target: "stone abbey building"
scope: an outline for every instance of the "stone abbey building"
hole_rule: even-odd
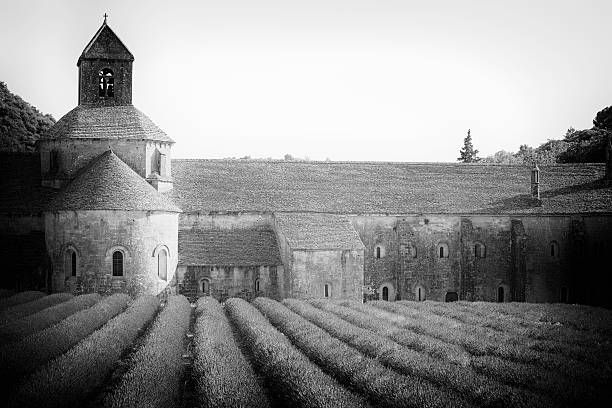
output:
[[[0,156],[0,254],[5,261],[3,286],[15,289],[45,287],[52,291],[153,293],[178,292],[192,296],[295,297],[365,298],[450,301],[457,300],[568,302],[610,305],[607,282],[612,244],[612,164],[579,164],[538,167],[428,163],[326,162],[231,160],[172,160],[173,140],[132,104],[133,56],[105,22],[78,58],[78,105],[59,120],[39,142],[37,154],[7,154]]]

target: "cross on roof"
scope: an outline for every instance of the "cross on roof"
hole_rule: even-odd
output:
[[[106,12],[104,15],[104,22],[106,23],[107,18],[108,16]]]

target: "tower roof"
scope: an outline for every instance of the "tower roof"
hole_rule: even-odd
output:
[[[64,139],[68,138],[85,139],[110,139],[153,140],[173,143],[173,140],[169,137],[144,114],[131,105],[110,106],[98,107],[80,105],[66,114],[43,135],[42,139]]]
[[[134,57],[128,49],[114,32],[107,24],[105,19],[102,25],[87,45],[78,59],[77,66],[79,65],[83,59],[108,59],[134,61]]]
[[[109,150],[99,156],[86,166],[74,180],[62,189],[49,205],[49,210],[53,211],[104,210],[149,211],[182,212],[168,198],[158,192],[110,150]]]

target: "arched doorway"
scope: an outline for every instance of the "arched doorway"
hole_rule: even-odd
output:
[[[396,297],[396,294],[394,286],[391,282],[387,281],[383,283],[382,283],[378,289],[379,296],[379,300],[380,299],[384,301],[394,301]]]
[[[502,303],[504,302],[504,287],[500,286],[497,291],[497,302]]]

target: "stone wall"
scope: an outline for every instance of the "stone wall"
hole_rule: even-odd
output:
[[[299,298],[325,298],[325,285],[328,284],[328,297],[335,299],[341,299],[362,300],[363,268],[363,250],[292,250],[292,297]]]
[[[79,67],[79,104],[98,106],[128,105],[132,103],[132,62],[128,61],[108,60],[81,60]],[[109,68],[113,71],[114,77],[114,97],[99,97],[99,71],[105,68]]]
[[[364,286],[367,299],[382,299],[384,287],[389,300],[399,299],[416,300],[420,291],[423,299],[442,301],[456,297],[463,300],[481,301],[578,302],[588,304],[605,304],[607,297],[607,285],[593,285],[592,282],[608,282],[608,264],[602,265],[607,253],[612,250],[612,218],[605,216],[527,216],[521,217],[474,215],[467,216],[437,215],[413,215],[409,216],[355,216],[350,219],[366,247]],[[448,254],[440,258],[441,245],[448,249]],[[377,246],[382,249],[378,258]],[[482,245],[477,254],[476,245]],[[551,256],[552,245],[556,248]]]
[[[173,278],[176,269],[178,249],[178,214],[173,213],[133,211],[133,212],[100,210],[96,211],[58,212],[45,214],[45,237],[47,249],[53,266],[52,286],[54,291],[112,292],[121,291],[136,295],[140,293],[149,293],[156,294],[163,290]],[[162,246],[168,253],[167,279],[163,280],[158,277],[156,254]],[[124,276],[119,277],[112,276],[112,253],[116,250],[124,251]],[[70,276],[65,258],[68,248],[77,252],[77,277]]]
[[[69,139],[47,140],[42,139],[39,143],[42,185],[48,187],[59,188],[75,177],[80,170],[94,159],[111,148],[116,155],[142,177],[146,179],[147,154],[146,141],[138,140],[116,139],[101,140],[95,139]],[[55,174],[50,174],[50,159],[51,151],[57,152],[59,164],[59,171]]]
[[[272,226],[272,218],[271,214],[259,213],[210,214],[206,213],[191,213],[185,212],[180,214],[179,223],[179,228],[182,229],[196,228],[209,229],[219,228],[224,229],[258,227]]]
[[[390,294],[389,300],[395,300],[398,293],[398,281],[400,274],[400,254],[396,228],[397,222],[397,217],[373,216],[358,216],[349,218],[358,233],[365,247],[364,272],[364,289],[367,299],[382,299],[383,287],[387,287]],[[377,248],[380,248],[380,257],[377,257]]]
[[[164,192],[172,189],[173,187],[171,169],[171,148],[172,144],[167,142],[153,141],[147,141],[145,147],[145,172],[147,176],[147,180],[160,192]]]
[[[279,300],[285,299],[283,279],[284,271],[283,266],[246,266],[201,265],[197,266],[178,266],[177,271],[177,292],[195,298],[207,295],[213,296],[218,300],[223,301],[230,297],[240,297],[250,300],[259,296],[264,296]]]

